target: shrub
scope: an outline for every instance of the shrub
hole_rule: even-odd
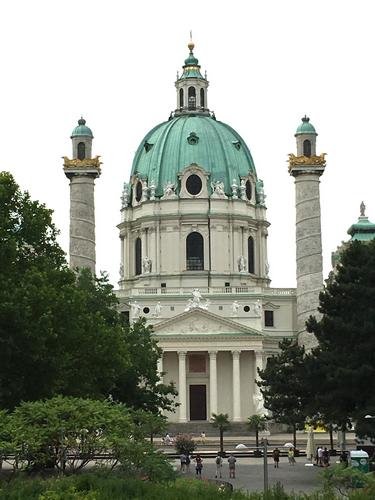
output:
[[[191,435],[187,434],[180,434],[176,436],[175,443],[175,447],[178,453],[181,454],[191,454],[196,448],[196,444],[192,438]]]

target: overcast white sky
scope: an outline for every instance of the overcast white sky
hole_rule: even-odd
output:
[[[120,198],[123,181],[128,181],[134,153],[146,132],[167,118],[176,105],[174,82],[188,52],[189,31],[193,30],[195,53],[210,82],[208,104],[218,119],[229,124],[240,133],[252,152],[258,175],[264,182],[268,209],[270,274],[273,286],[295,286],[295,238],[294,183],[287,170],[287,154],[295,151],[295,130],[304,114],[308,114],[318,133],[317,151],[327,153],[327,167],[321,181],[322,222],[325,277],[330,269],[330,254],[346,236],[347,228],[358,219],[360,201],[365,201],[369,218],[375,221],[374,179],[375,159],[374,153],[375,35],[374,23],[375,5],[374,0],[257,0],[206,1],[150,0],[127,1],[105,0],[3,0],[0,4],[1,77],[0,82],[0,170],[10,170],[22,188],[54,210],[54,221],[61,231],[60,244],[68,251],[69,223],[69,184],[62,171],[62,155],[71,156],[70,134],[82,113],[95,135],[93,153],[103,156],[102,175],[96,184],[97,270],[106,270],[115,285],[118,278],[120,246],[116,226],[120,220]]]

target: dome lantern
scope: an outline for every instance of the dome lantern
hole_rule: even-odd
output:
[[[188,45],[189,51],[189,56],[185,59],[181,76],[177,78],[175,84],[177,92],[177,106],[175,111],[176,115],[196,113],[209,115],[209,111],[207,105],[207,93],[208,83],[206,76],[202,76],[198,59],[194,55],[193,50],[195,46],[191,39]]]

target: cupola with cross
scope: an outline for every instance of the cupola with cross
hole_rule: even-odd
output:
[[[196,113],[209,115],[209,112],[207,104],[207,90],[209,83],[206,76],[202,76],[198,59],[193,55],[194,44],[191,39],[188,45],[189,51],[189,55],[185,61],[183,68],[183,72],[180,77],[177,73],[177,79],[175,83],[177,94],[177,106],[175,111],[175,115]]]

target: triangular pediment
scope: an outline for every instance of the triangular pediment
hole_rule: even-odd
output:
[[[182,313],[159,323],[153,327],[156,335],[207,335],[230,334],[236,335],[241,334],[245,334],[259,337],[264,335],[259,331],[255,330],[231,320],[202,309],[197,308],[190,311]]]

